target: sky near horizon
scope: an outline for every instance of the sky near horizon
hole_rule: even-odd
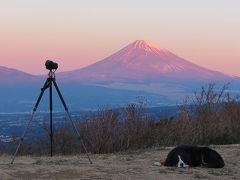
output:
[[[101,60],[117,51],[136,40],[150,40],[177,55],[185,59],[194,63],[210,69],[220,71],[229,74],[240,76],[240,0],[204,0],[200,1],[186,0],[171,0],[167,1],[157,0],[90,0],[86,1],[80,0],[12,0],[0,0],[0,66],[4,66],[21,70],[33,74],[42,74],[47,73],[44,64],[48,58],[59,63],[59,67],[58,71],[64,71],[77,69]]]

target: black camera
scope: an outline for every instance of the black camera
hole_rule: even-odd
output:
[[[51,71],[52,70],[57,70],[58,66],[58,64],[50,60],[47,60],[45,64],[46,68],[47,69]]]

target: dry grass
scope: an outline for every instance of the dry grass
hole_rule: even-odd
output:
[[[153,126],[154,132],[155,142],[154,146],[172,146],[180,144],[199,144],[203,145],[210,144],[238,144],[240,139],[240,105],[239,96],[231,97],[229,93],[226,90],[228,85],[224,85],[221,90],[215,89],[215,84],[210,84],[207,86],[203,86],[199,92],[195,92],[193,97],[189,98],[186,98],[184,105],[179,107],[179,114],[175,118],[171,119],[167,119],[161,120]]]
[[[239,97],[231,97],[226,90],[228,85],[224,85],[221,90],[216,89],[213,83],[203,87],[190,98],[186,98],[184,105],[180,106],[176,116],[175,117],[162,119],[153,116],[146,111],[144,102],[140,102],[136,104],[129,104],[123,108],[112,109],[107,108],[100,108],[95,112],[89,112],[75,119],[76,125],[89,152],[99,154],[111,153],[146,148],[168,146],[175,146],[181,144],[200,145],[219,144],[236,144],[240,143],[240,101]],[[55,154],[64,155],[73,155],[84,151],[72,130],[71,125],[66,121],[54,129],[53,140],[53,150]],[[44,155],[48,153],[49,141],[49,130],[45,123],[41,126],[46,132],[44,137],[41,133],[32,137],[29,142],[22,145],[19,151],[19,155],[33,154],[38,155]],[[0,145],[0,154],[5,153],[9,153],[15,149],[18,142],[14,140],[13,146],[5,147]]]
[[[160,166],[155,166],[152,164],[156,161],[164,160],[171,149],[170,147],[166,148],[157,148],[145,149],[134,151],[130,151],[122,153],[108,154],[97,154],[91,155],[94,164],[91,165],[84,154],[77,156],[56,156],[52,158],[48,157],[37,157],[25,156],[17,157],[14,165],[10,165],[10,156],[6,155],[2,155],[0,158],[0,175],[1,179],[53,179],[238,179],[240,176],[239,163],[240,165],[240,153],[239,151],[240,145],[224,145],[220,146],[210,146],[219,152],[224,158],[226,165],[223,169],[219,169],[192,168],[188,169],[173,168]]]

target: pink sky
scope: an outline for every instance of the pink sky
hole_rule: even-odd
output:
[[[185,59],[197,64],[208,68],[226,73],[240,76],[240,34],[240,10],[239,12],[240,2],[236,0],[230,0],[226,1],[216,0],[209,1],[207,0],[199,1],[181,0],[183,1],[173,0],[168,2],[164,1],[149,0],[147,1],[135,0],[129,1],[125,0],[119,1],[102,0],[102,1],[93,0],[85,2],[75,0],[71,1],[57,0],[48,1],[44,0],[39,1],[23,0],[21,1],[7,1],[1,2],[0,9],[0,65],[18,69],[33,74],[42,74],[46,73],[44,65],[46,59],[51,59],[59,63],[59,71],[63,71],[77,69],[83,67],[100,60],[112,54],[132,42],[138,39],[148,39]]]

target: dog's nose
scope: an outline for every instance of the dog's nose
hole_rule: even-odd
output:
[[[182,163],[180,163],[180,167],[183,168],[184,166],[184,164]]]

